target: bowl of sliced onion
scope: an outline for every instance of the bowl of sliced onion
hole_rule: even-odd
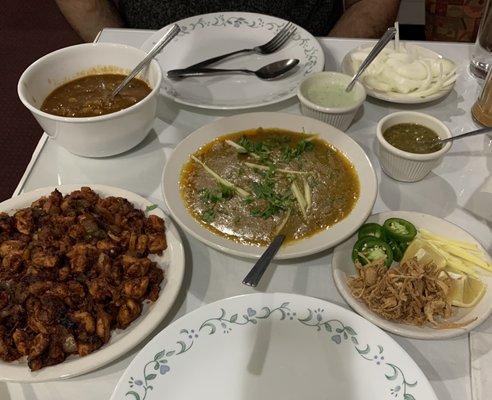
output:
[[[450,93],[457,78],[457,66],[453,61],[445,58],[433,51],[422,46],[396,41],[387,45],[361,76],[360,81],[365,87],[368,95],[386,101],[405,104],[430,102],[443,97]],[[372,49],[374,44],[360,46],[347,53],[342,62],[342,72],[351,75],[356,71]]]

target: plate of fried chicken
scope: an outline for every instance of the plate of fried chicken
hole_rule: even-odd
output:
[[[184,275],[184,252],[178,232],[172,223],[156,205],[129,191],[102,185],[64,185],[36,190],[8,200],[0,204],[0,379],[5,381],[36,382],[67,378],[94,370],[121,356],[141,342],[158,326],[176,300]]]

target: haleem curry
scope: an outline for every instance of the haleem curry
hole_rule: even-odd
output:
[[[259,128],[221,136],[200,148],[183,167],[180,179],[180,190],[186,206],[193,217],[208,229],[217,234],[244,244],[267,245],[279,233],[286,235],[286,241],[301,239],[323,230],[345,218],[352,210],[359,197],[359,181],[356,171],[346,156],[333,146],[313,135],[272,128],[266,129]]]

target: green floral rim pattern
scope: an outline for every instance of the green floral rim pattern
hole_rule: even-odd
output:
[[[399,400],[416,400],[415,396],[410,393],[411,389],[417,385],[417,381],[409,382],[400,367],[385,360],[383,345],[360,345],[357,332],[351,327],[339,320],[326,318],[324,309],[320,308],[314,309],[307,309],[305,315],[301,316],[289,308],[290,302],[285,302],[275,308],[263,307],[259,311],[250,307],[241,315],[235,313],[231,315],[221,307],[219,316],[207,319],[196,329],[182,329],[179,334],[183,337],[171,348],[163,349],[155,354],[153,358],[144,365],[141,377],[130,377],[125,398],[132,400],[145,400],[147,396],[153,389],[153,381],[165,375],[171,371],[170,364],[173,358],[182,355],[194,347],[199,341],[200,335],[213,335],[219,332],[226,334],[232,333],[233,327],[239,327],[251,324],[257,324],[266,319],[275,318],[289,322],[298,323],[326,334],[335,345],[341,345],[345,343],[353,348],[361,358],[385,369],[385,378],[392,383],[389,393],[392,398]]]
[[[259,17],[251,19],[243,17],[232,16],[228,17],[222,14],[212,16],[202,16],[185,25],[180,24],[181,31],[178,35],[176,40],[179,40],[179,38],[185,36],[198,29],[205,29],[209,27],[226,27],[260,29],[265,29],[275,34],[282,28],[283,24],[272,21],[265,21],[263,17]],[[307,61],[302,66],[302,77],[312,73],[319,59],[320,48],[311,45],[311,39],[303,37],[298,33],[295,33],[290,40],[296,43],[303,51]],[[170,96],[178,98],[179,94],[172,86],[166,83],[167,79],[165,77],[163,87]],[[271,100],[282,98],[298,88],[296,84],[275,95]]]

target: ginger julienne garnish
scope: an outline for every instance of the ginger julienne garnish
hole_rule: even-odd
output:
[[[429,323],[439,327],[449,327],[442,324],[452,315],[452,308],[448,296],[453,283],[450,277],[433,263],[421,264],[413,258],[399,265],[391,268],[386,267],[382,259],[363,266],[356,262],[357,276],[348,278],[348,284],[354,296],[364,302],[372,311],[388,320],[420,326]]]

